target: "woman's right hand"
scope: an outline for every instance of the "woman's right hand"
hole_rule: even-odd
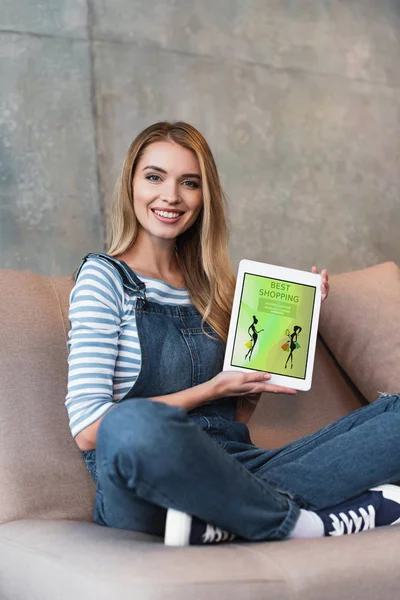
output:
[[[222,371],[209,382],[213,385],[214,391],[214,399],[232,396],[244,396],[250,394],[255,394],[263,392],[289,394],[293,395],[297,394],[296,390],[268,383],[268,380],[272,377],[269,373],[256,371],[252,372],[230,371]]]

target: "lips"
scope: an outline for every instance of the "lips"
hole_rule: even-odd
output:
[[[156,219],[164,223],[173,224],[177,222],[184,213],[181,211],[174,210],[158,209],[151,209]]]

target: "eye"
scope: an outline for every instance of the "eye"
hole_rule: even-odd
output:
[[[185,186],[185,187],[189,187],[193,189],[200,188],[199,184],[195,181],[191,180],[186,180],[182,182]],[[145,176],[146,179],[152,182],[156,182],[162,179],[161,178],[160,176],[155,174],[151,174]],[[157,179],[152,179],[152,178],[156,178]],[[190,184],[188,185],[185,184]]]
[[[187,180],[182,183],[185,183],[192,184],[189,187],[195,188],[194,189],[199,187],[199,184],[195,181],[189,180]]]

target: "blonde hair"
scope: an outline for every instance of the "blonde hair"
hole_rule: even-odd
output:
[[[107,254],[117,256],[125,252],[136,241],[139,225],[134,211],[133,182],[136,167],[146,148],[152,143],[162,141],[172,141],[193,152],[199,162],[202,184],[203,206],[197,221],[176,240],[177,259],[183,274],[192,302],[202,316],[202,326],[207,321],[222,340],[226,342],[233,299],[235,281],[228,254],[228,234],[225,210],[226,206],[226,197],[221,186],[215,161],[206,140],[194,127],[182,121],[174,122],[162,121],[149,126],[136,137],[129,147],[116,188],[109,221],[110,228]]]

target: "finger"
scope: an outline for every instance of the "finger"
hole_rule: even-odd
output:
[[[266,383],[260,384],[254,384],[251,388],[247,390],[247,392],[243,391],[243,394],[254,394],[266,392],[268,393],[281,394],[297,395],[297,391],[295,389],[282,386]]]
[[[246,374],[246,382],[256,382],[268,380],[271,378],[271,374],[267,372],[254,372]]]
[[[311,271],[316,274],[318,274],[318,271],[316,266],[312,266]]]
[[[259,398],[261,394],[260,392],[256,393],[251,393],[247,394],[247,397],[251,399]]]
[[[321,290],[322,296],[322,300],[323,300],[327,297],[330,288],[328,278],[328,274],[326,269],[323,269],[321,273],[322,277]]]
[[[297,390],[296,390],[292,388],[288,388],[283,386],[279,386],[270,384],[267,384],[265,387],[267,392],[279,394],[282,394],[297,395]]]

